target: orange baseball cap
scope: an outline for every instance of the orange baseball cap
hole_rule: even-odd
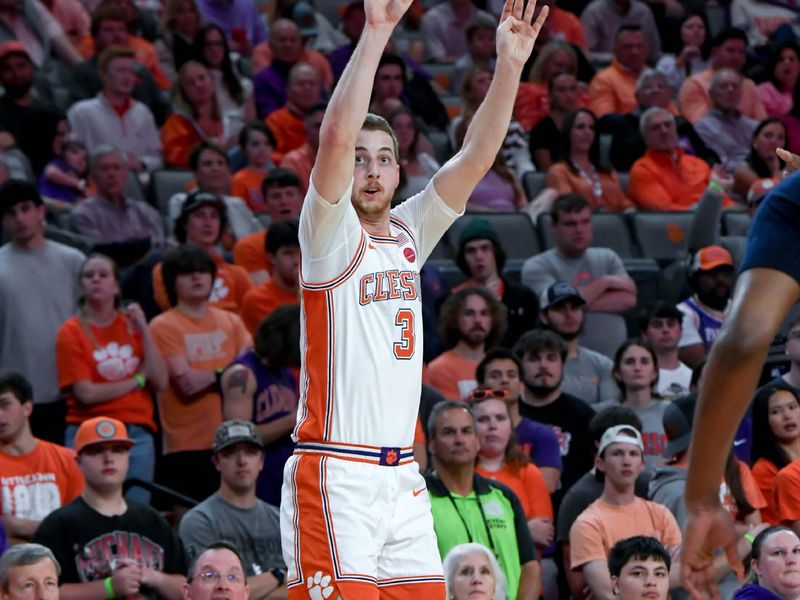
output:
[[[78,429],[75,439],[75,452],[79,453],[87,447],[96,444],[113,442],[124,445],[129,448],[135,444],[134,440],[129,438],[125,424],[118,420],[109,417],[99,416],[83,422]]]
[[[731,254],[723,247],[716,245],[701,248],[694,256],[691,263],[689,271],[693,274],[699,271],[708,271],[721,266],[726,266],[734,268],[734,263]]]

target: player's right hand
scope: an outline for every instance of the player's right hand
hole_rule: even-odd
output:
[[[116,593],[117,597],[126,597],[138,593],[141,585],[142,575],[142,568],[137,564],[124,564],[115,570],[111,578],[112,587]]]
[[[411,4],[413,0],[365,0],[364,5],[367,26],[380,27],[390,26],[392,28],[397,25]]]
[[[741,582],[744,576],[744,568],[737,552],[737,538],[733,519],[730,513],[718,502],[704,506],[687,506],[688,517],[685,522],[681,552],[681,584],[695,600],[704,600],[709,597],[715,600],[720,600],[720,594],[716,584],[716,578],[714,572],[714,551],[720,548],[724,549],[729,564]]]

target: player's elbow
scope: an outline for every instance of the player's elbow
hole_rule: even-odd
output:
[[[333,151],[342,150],[351,150],[355,144],[355,133],[348,131],[338,123],[338,119],[332,118],[326,118],[320,129],[320,135],[319,142],[320,146]]]

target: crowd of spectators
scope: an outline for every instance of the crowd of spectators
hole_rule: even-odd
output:
[[[312,4],[305,0],[1,0],[0,10],[0,204],[4,245],[0,249],[0,553],[0,597],[13,597],[25,580],[64,598],[205,598],[209,589],[230,589],[236,598],[285,598],[287,594],[278,515],[284,464],[295,448],[291,438],[302,388],[298,220],[319,143],[319,130],[329,96],[354,49],[366,20],[363,1]],[[800,49],[795,9],[769,0],[591,0],[546,0],[551,10],[522,79],[504,144],[467,203],[467,223],[446,234],[453,258],[436,257],[420,273],[425,329],[423,388],[413,452],[426,481],[450,598],[628,600],[652,584],[650,598],[686,597],[677,578],[685,482],[697,382],[731,303],[738,255],[718,238],[723,216],[747,216],[786,173],[775,149],[800,150]],[[436,170],[457,151],[493,77],[499,0],[414,1],[378,66],[369,110],[386,118],[396,133],[400,179],[396,203],[423,191]],[[800,581],[786,585],[773,551],[798,561],[800,525],[800,317],[785,328],[786,373],[768,371],[731,449],[719,495],[737,523],[739,556],[752,556],[753,582],[742,588],[721,556],[714,567],[724,595],[796,598]],[[594,242],[596,217],[616,212],[624,222],[653,210],[695,215],[695,234],[677,263],[681,292],[644,297],[623,256]],[[498,229],[495,215],[521,217],[545,247],[524,257]],[[322,599],[328,580],[319,572],[302,584]]]

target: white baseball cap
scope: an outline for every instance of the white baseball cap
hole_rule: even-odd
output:
[[[643,444],[640,432],[633,426],[623,424],[608,428],[603,434],[601,438],[597,453],[599,457],[609,445],[616,443],[624,443],[634,445],[643,451]]]

